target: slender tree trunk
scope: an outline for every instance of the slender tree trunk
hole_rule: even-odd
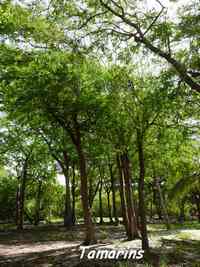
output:
[[[151,199],[150,208],[150,219],[152,223],[153,215],[153,203],[154,201],[153,192],[150,194],[152,195]]]
[[[93,200],[93,186],[92,177],[90,176],[88,180],[89,184],[89,204],[90,208],[92,208]]]
[[[100,180],[99,193],[99,212],[100,222],[98,223],[103,224],[103,212],[102,197],[102,179],[100,176]]]
[[[112,214],[110,200],[110,192],[108,189],[106,192],[107,196],[107,200],[108,214],[110,222],[111,223],[113,223]]]
[[[84,153],[82,149],[80,129],[78,124],[76,120],[75,121],[75,125],[76,139],[74,139],[79,159],[80,174],[81,186],[81,198],[83,209],[84,218],[84,222],[86,229],[86,237],[85,235],[84,245],[89,245],[96,242],[94,226],[92,220],[91,210],[89,204],[88,189],[88,185],[86,167],[86,161]]]
[[[99,180],[95,187],[94,189],[93,186],[93,180],[91,176],[89,179],[89,202],[90,208],[92,208],[93,202],[99,190],[100,181],[99,183]]]
[[[19,192],[19,213],[17,229],[19,230],[23,230],[24,218],[24,209],[25,193],[26,183],[27,173],[28,163],[28,159],[27,157],[24,163],[23,170],[24,171],[22,171],[20,187]]]
[[[153,189],[153,200],[156,210],[156,212],[158,216],[159,220],[162,220],[162,213],[160,203],[158,196],[158,193],[156,188],[154,184]]]
[[[136,217],[138,230],[140,231],[140,221],[139,210],[139,206],[137,201],[134,201],[134,204]]]
[[[119,173],[120,191],[119,189],[120,193],[121,207],[122,216],[124,225],[125,225],[125,228],[127,236],[128,236],[128,217],[126,201],[125,196],[125,189],[124,180],[123,176],[121,163],[120,158],[119,154],[118,156],[117,154],[117,165]]]
[[[115,179],[113,173],[112,165],[110,164],[109,163],[110,177],[111,182],[112,198],[112,204],[113,212],[113,216],[115,219],[115,224],[118,225],[119,221],[116,208],[116,198],[115,183]]]
[[[41,202],[42,184],[42,180],[39,180],[38,185],[38,190],[36,200],[35,214],[34,218],[35,216],[34,221],[34,225],[38,225],[40,221],[40,214]]]
[[[20,198],[19,207],[19,218],[18,225],[17,229],[19,230],[23,230],[24,218],[24,205],[25,195],[26,179],[27,178],[23,177],[21,182],[20,189],[20,193],[19,200]]]
[[[195,194],[194,198],[195,196],[195,201],[197,209],[198,220],[200,223],[200,194]]]
[[[20,199],[20,178],[18,177],[17,191],[16,194],[16,226],[18,226],[19,222],[19,213]]]
[[[121,156],[122,167],[124,175],[125,186],[126,192],[126,198],[128,217],[128,240],[132,240],[139,237],[139,234],[137,226],[137,221],[136,217],[134,204],[133,199],[132,185],[130,169],[130,164],[127,152],[124,152]]]
[[[157,190],[159,194],[160,203],[162,208],[164,220],[166,225],[167,229],[170,229],[170,223],[168,215],[167,210],[164,199],[160,185],[159,181],[159,177],[156,177],[155,180]]]
[[[72,168],[72,221],[74,226],[76,222],[76,215],[75,210],[76,198],[75,191],[76,187],[75,180],[75,167],[73,163]]]
[[[87,245],[88,245],[95,242],[96,241],[95,236],[94,228],[92,220],[91,211],[89,205],[88,192],[88,188],[86,170],[86,164],[84,155],[80,149],[79,154],[80,173],[81,183],[81,198],[83,207],[84,215],[84,221],[86,228],[86,235],[84,244]]]
[[[64,177],[65,175],[65,203],[64,220],[64,226],[67,227],[72,226],[73,224],[73,217],[71,203],[71,196],[69,180],[68,174],[67,176],[65,173]]]
[[[139,177],[139,182],[138,186],[139,186],[138,190],[139,196],[139,204],[140,222],[141,231],[142,241],[142,247],[143,249],[148,251],[149,249],[149,244],[147,230],[146,211],[144,197],[144,188],[145,170],[144,156],[143,145],[142,135],[141,137],[139,133],[137,133],[137,143],[138,149],[139,167],[140,172]]]
[[[180,211],[178,220],[181,224],[182,223],[185,221],[185,201],[183,198],[180,202]]]
[[[72,211],[71,194],[70,186],[69,171],[69,159],[68,155],[66,151],[63,151],[64,165],[63,172],[65,179],[65,205],[64,222],[64,226],[67,227],[72,226],[73,224]]]

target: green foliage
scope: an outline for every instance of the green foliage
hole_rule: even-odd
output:
[[[194,188],[198,188],[198,179],[189,178],[199,169],[199,96],[191,93],[188,88],[174,76],[175,72],[170,68],[164,67],[157,61],[153,63],[149,71],[141,72],[140,63],[145,55],[152,59],[144,50],[139,50],[140,46],[137,40],[135,23],[140,26],[147,41],[161,50],[157,55],[165,53],[172,61],[172,56],[179,60],[178,65],[183,79],[192,69],[196,74],[195,81],[198,81],[199,59],[199,17],[196,0],[184,8],[178,21],[172,21],[155,9],[143,9],[143,1],[136,1],[132,4],[122,0],[117,4],[111,0],[112,13],[98,1],[84,1],[82,5],[75,1],[50,1],[48,8],[40,3],[20,4],[5,0],[0,7],[0,32],[1,36],[0,53],[0,108],[4,113],[1,123],[0,142],[1,164],[9,168],[9,174],[1,173],[2,184],[5,184],[5,196],[11,194],[12,198],[8,201],[14,201],[15,184],[20,183],[24,161],[28,156],[28,179],[25,206],[28,214],[33,218],[37,203],[36,197],[39,183],[42,180],[41,217],[46,218],[61,216],[64,208],[64,190],[56,182],[55,162],[64,165],[63,150],[69,154],[69,168],[75,167],[77,188],[76,189],[76,207],[78,216],[83,217],[79,196],[78,154],[76,150],[74,137],[78,128],[80,132],[82,149],[86,160],[87,174],[90,184],[90,190],[94,190],[99,181],[99,167],[104,169],[103,182],[110,186],[108,165],[112,164],[116,181],[118,177],[116,162],[116,154],[127,150],[130,157],[135,199],[138,197],[136,190],[139,175],[138,158],[138,140],[143,142],[146,172],[145,183],[146,202],[150,203],[152,196],[152,185],[155,177],[161,177],[163,181],[161,186],[166,198],[173,207],[170,211],[177,213],[178,209],[172,201],[172,194],[177,196],[178,201],[190,193]],[[103,196],[104,215],[108,216],[106,193],[104,185]],[[96,196],[93,208],[94,214],[98,216],[98,202]],[[187,212],[194,205],[187,200]],[[119,193],[117,188],[117,205],[120,206]],[[123,11],[127,11],[127,20],[124,19]],[[139,57],[139,64],[134,60]],[[154,71],[154,67],[158,67],[158,71]],[[117,17],[116,12],[122,15]],[[106,64],[101,63],[105,60]]]
[[[16,204],[16,194],[17,184],[15,178],[1,173],[0,176],[0,210],[1,208],[0,219],[1,221],[5,221],[10,222],[8,221],[13,221],[13,218],[15,218],[15,210],[14,208]]]

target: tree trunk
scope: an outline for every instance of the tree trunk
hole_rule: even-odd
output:
[[[115,179],[113,173],[112,165],[110,164],[109,163],[110,177],[111,183],[112,199],[113,216],[115,219],[115,224],[118,225],[119,221],[116,208],[116,198],[115,183]]]
[[[16,219],[15,217],[16,221],[16,226],[18,226],[19,222],[19,214],[20,200],[20,177],[18,177],[17,191],[16,194]]]
[[[153,200],[156,210],[157,216],[158,214],[158,219],[161,220],[162,220],[162,213],[161,209],[160,202],[157,195],[158,195],[157,189],[156,188],[154,184],[153,186]]]
[[[195,196],[194,196],[197,209],[198,220],[200,224],[200,194],[195,194]]]
[[[75,141],[75,144],[79,159],[80,176],[81,184],[81,198],[83,210],[84,219],[84,223],[86,228],[86,234],[84,242],[84,245],[89,245],[96,242],[95,235],[94,224],[93,226],[91,211],[89,204],[88,189],[88,185],[86,167],[86,162],[84,153],[82,149],[80,129],[78,124],[76,120],[75,121],[75,128],[76,136],[75,140],[73,137],[73,141]]]
[[[153,192],[150,194],[152,195],[151,199],[150,208],[150,220],[152,223],[153,217],[153,203],[154,201]]]
[[[112,214],[110,200],[110,192],[108,189],[106,193],[107,193],[107,200],[108,214],[110,222],[111,223],[113,223]]]
[[[40,220],[40,214],[41,202],[42,184],[42,180],[39,180],[38,186],[38,190],[36,200],[35,214],[34,218],[35,216],[34,221],[34,225],[38,225]]]
[[[173,57],[172,57],[171,53],[163,51],[159,46],[155,46],[153,42],[145,37],[145,35],[143,32],[143,30],[138,23],[133,22],[133,20],[129,19],[125,14],[121,13],[121,11],[119,8],[119,12],[117,11],[104,1],[100,0],[101,5],[105,7],[105,8],[116,16],[122,19],[123,22],[128,25],[132,27],[132,29],[129,34],[128,34],[130,38],[133,37],[135,42],[140,44],[141,43],[142,44],[148,49],[157,55],[164,59],[173,66],[179,75],[179,76],[185,83],[189,85],[191,89],[195,90],[196,92],[200,93],[200,84],[191,77],[186,67],[182,62],[178,61]],[[147,31],[149,30],[148,28]]]
[[[168,215],[167,210],[164,199],[160,185],[159,181],[159,177],[156,177],[155,180],[156,187],[158,191],[159,195],[160,203],[162,208],[164,220],[167,228],[169,231],[170,227],[170,224]]]
[[[71,203],[71,196],[69,180],[68,174],[67,176],[65,173],[64,177],[65,175],[65,203],[64,220],[64,226],[67,227],[72,226],[73,224],[73,217]]]
[[[90,177],[89,182],[89,204],[91,209],[93,204],[93,203],[96,196],[99,190],[99,187],[100,183],[99,180],[95,187],[94,189],[93,186],[93,181],[92,177]]]
[[[65,205],[64,222],[64,226],[67,227],[72,226],[73,224],[72,212],[71,197],[70,183],[69,176],[69,159],[68,155],[66,151],[63,151],[64,165],[63,173],[65,178]]]
[[[75,210],[76,198],[75,191],[76,187],[75,180],[75,167],[73,163],[72,168],[72,221],[74,226],[76,222],[76,215]]]
[[[121,161],[120,162],[120,157],[121,156],[117,155],[117,165],[119,173],[120,191],[119,189],[120,193],[121,207],[122,216],[124,225],[125,225],[125,228],[127,236],[128,236],[128,218],[127,207],[125,198],[124,181],[122,170]]]
[[[138,191],[139,195],[139,206],[140,222],[142,241],[142,248],[145,250],[149,250],[149,244],[147,231],[146,212],[144,197],[144,188],[145,170],[144,156],[143,145],[142,135],[141,137],[139,133],[137,133],[137,140],[138,152],[139,164],[139,168],[140,172],[139,177]]]
[[[121,156],[121,160],[124,177],[126,194],[127,211],[128,215],[128,240],[132,240],[139,237],[139,234],[137,226],[137,221],[136,217],[134,204],[133,199],[132,185],[130,169],[130,164],[127,152],[124,152]]]
[[[136,38],[136,40],[140,42],[142,43],[149,49],[153,52],[161,57],[166,59],[175,69],[178,73],[180,77],[185,83],[189,85],[191,89],[195,90],[196,92],[200,93],[200,84],[194,80],[193,79],[188,73],[186,68],[185,65],[178,61],[170,55],[170,54],[163,51],[153,45],[145,38],[140,39],[140,41],[139,40],[139,38]]]
[[[89,204],[90,208],[92,208],[93,200],[93,181],[91,176],[90,175],[88,180],[89,184]]]
[[[180,203],[180,209],[179,218],[178,219],[179,223],[183,223],[185,220],[185,201],[183,198]]]
[[[23,230],[24,218],[24,208],[25,194],[26,182],[27,174],[28,162],[28,158],[26,158],[23,168],[21,177],[21,181],[19,191],[19,207],[18,220],[17,229],[19,230]]]
[[[99,215],[100,219],[99,223],[102,224],[103,224],[103,212],[102,197],[102,185],[103,187],[102,183],[102,179],[100,176],[100,180],[99,193]]]

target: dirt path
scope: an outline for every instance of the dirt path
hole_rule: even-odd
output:
[[[19,255],[24,255],[32,253],[37,253],[50,251],[61,250],[61,249],[65,250],[69,248],[79,246],[80,244],[80,242],[75,242],[53,241],[49,241],[47,242],[42,242],[44,243],[37,242],[33,244],[23,244],[9,245],[1,244],[0,247],[0,257],[15,257]]]
[[[0,266],[2,267],[6,266],[29,267],[37,266],[42,267],[60,266],[73,267],[80,263],[80,249],[81,241],[84,235],[83,228],[78,226],[68,230],[59,226],[57,227],[52,227],[28,229],[20,233],[15,231],[7,232],[0,232]],[[169,258],[172,263],[175,264],[179,262],[188,264],[183,266],[190,266],[189,263],[194,262],[198,264],[193,266],[200,266],[200,234],[200,230],[176,230],[168,231],[160,229],[155,230],[150,231],[150,246],[160,255],[162,254]],[[116,227],[110,226],[97,227],[97,238],[102,241],[97,246],[102,248],[141,248],[141,240],[125,241],[125,235],[123,226]],[[83,262],[79,266],[85,267]],[[99,265],[90,265],[94,267]]]

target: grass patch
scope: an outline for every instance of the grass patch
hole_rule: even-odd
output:
[[[1,223],[0,226],[0,231],[6,231],[15,230],[16,229],[16,225],[13,223]]]
[[[171,228],[170,230],[187,229],[200,230],[200,223],[197,221],[186,221],[186,222],[179,224],[181,223],[174,223],[170,224]],[[166,229],[166,225],[164,224],[149,224],[148,227],[150,231],[162,230]]]
[[[191,234],[187,233],[182,233],[184,232],[180,233],[176,235],[175,234],[175,238],[177,238],[183,240],[188,240],[192,238]]]

